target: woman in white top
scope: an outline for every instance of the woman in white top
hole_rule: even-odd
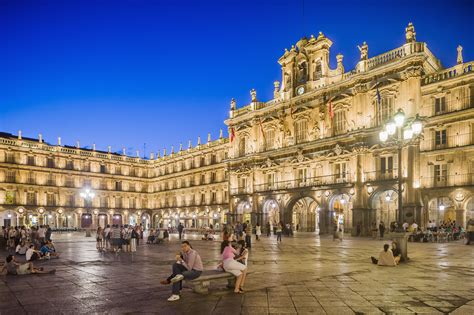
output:
[[[256,226],[256,239],[258,242],[261,234],[261,227],[259,223],[257,223]]]

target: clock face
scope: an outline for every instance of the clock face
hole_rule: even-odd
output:
[[[297,89],[297,94],[299,95],[301,95],[305,92],[305,88],[302,86]]]

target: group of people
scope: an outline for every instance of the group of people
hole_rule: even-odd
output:
[[[2,237],[1,239],[6,250],[11,253],[6,259],[6,262],[2,268],[1,274],[23,275],[37,273],[49,273],[54,272],[54,269],[48,271],[44,271],[43,268],[34,268],[33,261],[55,258],[59,257],[51,238],[52,234],[52,231],[50,227],[46,225],[27,227],[28,226],[15,227],[2,227]],[[22,255],[25,259],[27,263],[19,263],[16,257],[21,257]]]
[[[1,239],[4,244],[7,251],[13,252],[21,242],[27,243],[28,242],[32,243],[35,247],[39,247],[47,241],[51,241],[52,232],[51,228],[47,225],[41,225],[39,226],[34,226],[30,227],[24,226],[6,226],[8,227],[2,226],[2,237]]]
[[[96,234],[96,247],[98,251],[112,251],[117,254],[122,251],[125,252],[136,252],[137,246],[139,245],[139,241],[143,238],[143,229],[141,225],[132,226],[127,224],[122,226],[115,224],[111,225],[113,226],[108,225],[103,229],[100,225],[97,229]]]
[[[176,254],[175,261],[172,266],[172,272],[169,277],[159,282],[164,285],[172,284],[172,294],[167,301],[175,301],[180,299],[180,292],[182,288],[182,280],[192,280],[198,278],[204,270],[202,260],[198,252],[190,245],[189,241],[182,241],[181,246],[181,251]],[[236,277],[234,293],[239,294],[244,293],[244,288],[247,272],[247,266],[249,254],[245,240],[232,241],[233,235],[231,237],[222,241],[220,251],[222,260],[218,267],[220,270],[231,273]]]

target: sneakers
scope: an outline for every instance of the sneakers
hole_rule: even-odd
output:
[[[162,285],[166,285],[172,283],[166,279],[165,280],[161,280],[160,282]]]
[[[174,282],[182,281],[184,278],[185,277],[181,274],[179,274],[177,275],[171,279],[171,283],[176,283]],[[178,297],[179,299],[179,296]]]
[[[180,299],[180,296],[178,295],[172,294],[174,295],[172,295],[166,300],[171,301],[176,301]]]

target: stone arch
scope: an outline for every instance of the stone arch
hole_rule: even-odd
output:
[[[270,229],[271,229],[278,224],[277,223],[281,221],[280,218],[280,206],[278,202],[278,201],[273,198],[268,198],[264,200],[262,208],[263,218],[262,225],[266,227],[267,223],[270,224]]]
[[[428,216],[428,220],[432,222],[434,221],[437,226],[443,222],[456,220],[456,204],[454,200],[450,197],[445,195],[440,195],[442,196],[431,198],[428,202],[428,207],[427,212]]]
[[[314,197],[305,195],[307,196],[298,196],[291,199],[286,206],[286,210],[284,214],[284,223],[291,223],[293,230],[312,232],[317,232],[319,235],[320,228],[319,224],[320,220],[319,216],[321,207],[318,201]]]
[[[464,205],[464,212],[463,216],[464,216],[462,223],[465,228],[467,223],[470,220],[474,220],[474,196],[471,196],[467,198]]]
[[[252,205],[250,201],[248,200],[243,200],[239,201],[236,207],[236,221],[241,223],[244,222],[249,221],[250,224],[254,224],[255,218],[252,221]]]
[[[369,207],[373,210],[374,214],[373,218],[377,227],[382,221],[387,228],[392,222],[396,222],[398,217],[398,191],[391,187],[381,187],[374,191],[371,195],[369,199]]]
[[[329,199],[329,214],[331,221],[332,226],[336,225],[337,229],[341,229],[344,231],[350,232],[353,226],[352,203],[352,199],[350,194],[343,192],[335,192]]]

